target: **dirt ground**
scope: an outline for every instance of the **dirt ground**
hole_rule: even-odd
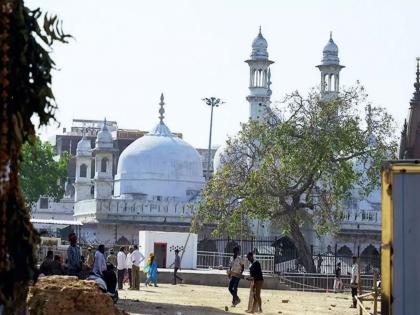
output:
[[[230,306],[231,298],[227,288],[183,284],[175,286],[168,284],[162,284],[157,287],[150,287],[146,288],[142,286],[139,291],[133,291],[123,290],[119,292],[120,296],[119,307],[134,315],[164,314],[173,315],[211,315],[244,314],[248,303],[249,289],[239,288],[238,296],[243,300],[239,305],[234,308]],[[262,290],[263,310],[263,314],[270,315],[278,314],[287,315],[307,315],[311,314],[322,315],[326,314],[333,315],[356,315],[359,313],[354,309],[350,309],[351,299],[350,294],[318,293],[303,292],[276,290]],[[283,300],[289,300],[284,304]],[[228,307],[228,311],[225,311],[225,307]]]

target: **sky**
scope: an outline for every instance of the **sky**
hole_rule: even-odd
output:
[[[196,147],[204,148],[208,147],[210,108],[200,99],[213,96],[221,98],[226,103],[214,110],[213,145],[222,144],[228,135],[234,135],[248,118],[248,104],[245,98],[248,94],[249,68],[244,61],[250,57],[252,40],[256,37],[261,24],[263,36],[267,39],[270,59],[276,62],[271,66],[272,80],[272,101],[280,100],[285,94],[298,90],[304,93],[320,83],[320,72],[315,66],[321,63],[323,49],[329,38],[330,30],[339,49],[340,63],[346,66],[340,74],[340,85],[351,86],[358,80],[366,87],[371,102],[386,108],[401,126],[406,115],[414,87],[416,57],[420,55],[420,1],[358,1],[288,0],[135,0],[113,1],[105,0],[26,0],[25,4],[31,8],[41,7],[45,11],[56,14],[62,19],[64,31],[75,37],[67,44],[56,44],[51,53],[58,69],[53,74],[53,89],[59,109],[56,113],[60,126],[53,124],[38,131],[42,137],[48,139],[61,132],[63,127],[70,127],[73,118],[116,120],[120,128],[149,130],[158,122],[159,98],[162,91],[165,96],[165,121],[172,132],[182,132],[185,140]]]

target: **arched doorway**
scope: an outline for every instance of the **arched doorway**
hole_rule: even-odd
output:
[[[215,240],[208,239],[204,239],[200,241],[199,241],[197,245],[198,252],[199,251],[216,252],[217,252],[217,248]]]
[[[380,268],[380,254],[376,247],[371,244],[369,244],[362,252],[360,256],[361,264],[361,269],[364,273],[369,274],[373,273],[373,268],[377,268],[376,269]]]
[[[278,239],[274,242],[273,242],[272,246],[275,247],[275,262],[278,263],[298,258],[297,257],[297,250],[293,240],[289,237],[288,236],[284,236],[279,239]]]
[[[352,251],[351,250],[348,246],[345,245],[341,247],[337,250],[337,256],[350,257],[354,256],[353,255]]]
[[[126,237],[122,236],[117,240],[116,244],[119,245],[129,245],[130,243],[128,239]]]

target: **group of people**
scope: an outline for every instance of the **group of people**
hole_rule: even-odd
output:
[[[359,268],[357,256],[353,256],[352,259],[352,266],[351,273],[347,273],[351,276],[350,283],[350,284],[352,299],[352,303],[350,307],[352,308],[356,308],[357,304],[357,300],[356,299],[357,293],[360,277],[359,272]],[[334,287],[334,292],[342,292],[342,291],[344,287],[341,277],[341,262],[338,262],[336,266],[335,272]]]
[[[253,253],[249,252],[246,257],[250,264],[249,269],[250,276],[245,277],[243,274],[245,267],[245,261],[241,258],[239,246],[233,249],[233,256],[230,261],[228,272],[229,282],[229,291],[232,296],[232,306],[234,307],[242,301],[238,296],[238,288],[240,280],[244,278],[250,282],[250,292],[248,304],[247,313],[262,313],[262,308],[261,291],[264,280],[261,266],[258,260],[256,260]]]
[[[104,271],[107,270],[111,264],[116,270],[117,281],[119,290],[123,289],[124,282],[129,282],[129,289],[135,290],[139,290],[140,286],[140,280],[141,264],[146,258],[140,251],[138,245],[129,246],[128,250],[123,246],[121,247],[116,255],[112,247],[109,251],[107,256],[106,254],[104,245],[99,245],[97,251],[93,254],[93,248],[89,245],[88,250],[87,264],[94,274],[102,276]],[[157,264],[154,253],[150,253],[147,259],[143,270],[147,276],[146,285],[152,283],[157,287]]]
[[[99,245],[95,252],[91,246],[88,246],[86,260],[77,244],[77,237],[75,233],[71,233],[68,238],[70,244],[67,250],[67,259],[63,265],[63,258],[58,255],[54,256],[52,251],[48,251],[47,255],[42,263],[40,267],[40,274],[45,276],[52,275],[71,275],[84,279],[91,273],[103,277],[105,272],[116,269],[116,277],[119,290],[123,289],[123,284],[128,281],[129,289],[135,290],[139,290],[140,286],[140,274],[142,270],[146,276],[145,285],[153,285],[157,287],[158,273],[158,264],[154,253],[150,253],[147,258],[140,252],[138,245],[129,246],[128,249],[122,245],[116,255],[112,247],[106,255],[104,244]],[[173,284],[177,284],[177,280],[182,282],[184,280],[177,274],[181,267],[181,259],[178,248],[176,249],[174,262],[171,264],[174,268],[174,273]],[[144,260],[145,262],[141,270],[141,265]]]
[[[53,275],[65,275],[66,273],[63,263],[63,258],[59,255],[54,255],[53,251],[52,250],[48,250],[45,258],[41,264],[39,270],[39,274],[42,275],[46,276]]]

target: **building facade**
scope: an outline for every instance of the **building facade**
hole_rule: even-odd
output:
[[[82,223],[81,238],[89,242],[114,243],[130,243],[138,241],[138,230],[188,231],[198,202],[197,195],[204,185],[204,181],[207,162],[207,149],[195,149],[182,139],[182,134],[173,134],[164,122],[164,100],[162,95],[160,103],[160,120],[150,132],[138,130],[120,129],[115,121],[75,120],[70,131],[56,137],[56,144],[59,155],[68,150],[72,158],[70,162],[68,176],[65,186],[66,195],[61,203],[47,203],[41,198],[34,212],[37,217],[56,217],[60,212],[60,218],[74,219]],[[362,199],[354,190],[352,198],[345,202],[343,220],[337,235],[318,236],[308,225],[305,231],[307,242],[318,248],[320,252],[327,252],[336,246],[339,251],[349,254],[362,254],[366,249],[379,251],[381,214],[379,190]],[[253,42],[250,58],[245,61],[249,67],[249,95],[245,97],[249,105],[249,119],[261,119],[270,108],[272,91],[271,86],[271,66],[274,62],[269,59],[268,44],[260,29]],[[338,95],[340,84],[340,71],[345,67],[339,63],[338,48],[331,35],[324,49],[322,61],[317,67],[321,74],[320,84],[323,97],[328,98]],[[272,236],[283,237],[267,221],[253,220],[251,228],[257,237]],[[224,144],[216,150],[212,150],[213,169],[217,170],[223,162]],[[412,104],[414,112],[420,100],[419,70],[417,71],[416,93]],[[415,125],[417,117],[414,113],[411,120]]]

